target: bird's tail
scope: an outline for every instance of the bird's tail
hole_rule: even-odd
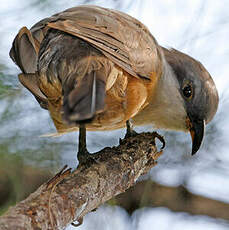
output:
[[[64,117],[65,120],[70,123],[74,122],[78,122],[87,121],[93,118],[97,114],[104,110],[105,103],[106,85],[107,71],[105,70],[105,66],[101,63],[99,70],[93,66],[93,62],[97,62],[96,57],[95,60],[90,62],[85,68],[84,75],[80,76],[76,74],[75,76],[75,81],[74,88],[70,91],[68,90],[64,91],[63,105]],[[62,87],[66,89],[66,86]]]
[[[41,47],[39,55],[38,66],[42,91],[50,101],[53,101],[53,110],[59,106],[54,104],[59,100],[52,100],[55,98],[62,97],[62,118],[69,123],[87,122],[97,114],[103,111],[105,106],[106,86],[107,78],[111,70],[112,63],[99,51],[86,42],[82,40],[63,32],[54,30],[50,30],[46,37],[41,44]],[[55,117],[57,117],[60,111],[50,111],[55,124]]]

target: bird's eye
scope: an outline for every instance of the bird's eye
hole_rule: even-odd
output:
[[[184,86],[182,90],[183,90],[183,95],[187,98],[191,98],[192,96],[192,86],[188,84]]]

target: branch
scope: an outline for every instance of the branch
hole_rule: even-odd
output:
[[[156,165],[156,160],[163,151],[157,152],[155,145],[155,137],[159,138],[163,143],[164,147],[164,139],[155,133],[143,133],[120,141],[119,147],[106,148],[93,155],[94,161],[88,162],[71,173],[66,172],[62,174],[57,174],[57,177],[48,184],[44,184],[41,186],[25,200],[20,202],[14,207],[10,208],[8,212],[0,218],[0,229],[28,229],[26,230],[35,229],[63,229],[72,222],[77,220],[81,222],[83,217],[89,212],[93,210],[106,201],[119,194],[124,192],[130,187],[134,185],[139,176],[148,172],[152,167]]]

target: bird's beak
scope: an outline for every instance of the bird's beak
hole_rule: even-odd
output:
[[[205,126],[205,121],[200,119],[192,119],[190,115],[187,120],[188,129],[189,129],[192,139],[192,155],[194,155],[199,149],[201,145],[203,139]]]

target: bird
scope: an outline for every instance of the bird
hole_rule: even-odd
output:
[[[217,110],[219,99],[215,84],[209,73],[201,63],[185,53],[172,48],[166,48],[159,45],[157,41],[146,26],[138,20],[128,14],[115,10],[93,5],[84,5],[71,8],[41,20],[30,28],[24,27],[20,29],[13,42],[10,52],[10,57],[20,69],[19,80],[34,96],[42,108],[48,110],[58,133],[62,134],[79,130],[78,157],[79,162],[83,163],[90,156],[86,146],[86,130],[90,131],[97,130],[105,131],[127,127],[127,137],[134,134],[133,126],[141,126],[150,124],[159,129],[172,130],[190,132],[192,140],[192,154],[196,153],[199,149],[203,140],[205,127],[213,118]]]

